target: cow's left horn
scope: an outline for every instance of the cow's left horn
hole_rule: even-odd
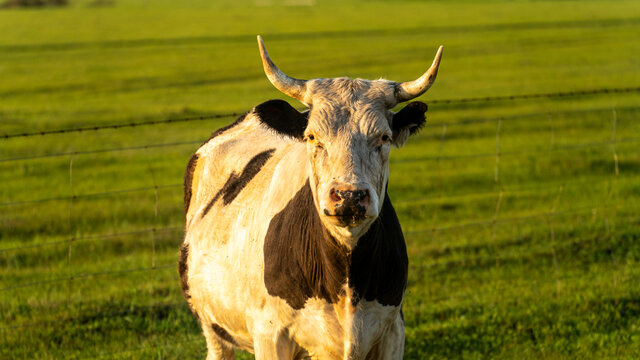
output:
[[[395,89],[396,98],[399,103],[407,101],[417,97],[421,95],[428,90],[435,81],[443,50],[443,46],[440,46],[437,52],[431,67],[419,78],[413,81],[398,83]]]
[[[273,62],[270,58],[265,48],[264,44],[260,35],[257,36],[259,48],[264,70],[271,83],[279,90],[285,94],[301,101],[304,102],[306,87],[306,81],[304,80],[292,78],[283,73]]]

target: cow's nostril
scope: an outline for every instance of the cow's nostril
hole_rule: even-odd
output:
[[[363,199],[367,196],[367,191],[365,190],[357,190],[359,191],[354,191],[352,195],[353,200],[358,201],[362,200]]]
[[[337,190],[331,189],[330,194],[331,200],[335,202],[348,201],[352,201],[357,202],[365,200],[368,196],[368,190]]]
[[[337,202],[341,201],[342,200],[342,196],[341,196],[340,192],[333,189],[330,192],[330,196],[332,201]]]

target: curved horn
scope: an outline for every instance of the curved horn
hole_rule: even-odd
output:
[[[395,91],[397,102],[403,102],[408,101],[421,95],[428,90],[435,81],[443,50],[443,46],[440,46],[436,54],[433,62],[430,68],[419,78],[413,81],[398,83],[397,82]]]
[[[285,94],[303,102],[305,97],[306,89],[305,87],[306,81],[289,77],[280,70],[273,62],[270,58],[265,48],[264,44],[260,35],[257,36],[260,53],[262,60],[264,71],[272,84],[279,90]]]

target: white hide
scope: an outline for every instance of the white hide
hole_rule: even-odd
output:
[[[316,298],[309,299],[302,310],[293,310],[283,299],[269,295],[264,285],[264,239],[271,219],[286,206],[288,202],[307,181],[309,164],[306,144],[277,134],[249,114],[245,120],[214,138],[198,150],[198,159],[194,176],[199,176],[194,185],[187,225],[185,242],[189,244],[189,255],[187,260],[190,303],[200,319],[209,349],[208,359],[229,359],[233,354],[228,343],[217,338],[209,326],[214,323],[225,329],[237,343],[238,348],[254,352],[257,359],[364,359],[369,353],[371,359],[401,359],[404,341],[404,326],[400,316],[400,306],[383,306],[376,302],[360,301],[354,308],[351,304],[351,289],[335,304]],[[222,207],[216,205],[202,218],[206,205],[222,186],[232,171],[239,172],[254,155],[270,149],[275,149],[272,156],[257,174],[229,205]],[[383,184],[376,183],[375,190],[379,197],[384,196]],[[383,174],[377,181],[386,182],[388,171],[384,163]]]

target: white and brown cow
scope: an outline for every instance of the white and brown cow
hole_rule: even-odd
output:
[[[300,113],[283,100],[271,100],[259,105],[227,127],[217,130],[189,161],[185,181],[186,234],[180,255],[179,268],[185,298],[199,320],[207,342],[209,360],[234,358],[233,348],[252,351],[258,359],[402,359],[404,343],[404,325],[401,309],[407,278],[408,261],[405,243],[399,222],[387,193],[389,151],[392,145],[400,146],[425,123],[426,104],[414,101],[394,115],[389,109],[424,93],[435,79],[442,52],[440,48],[430,69],[416,81],[398,83],[386,80],[368,80],[341,78],[301,80],[288,77],[273,65],[259,36],[258,41],[265,72],[275,87],[308,106],[310,110]]]

